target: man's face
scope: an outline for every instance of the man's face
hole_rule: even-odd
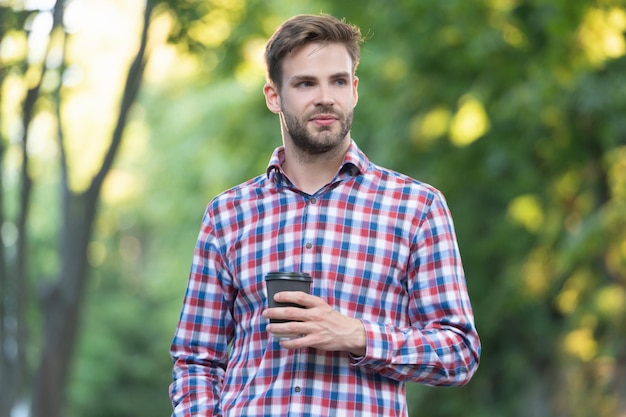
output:
[[[311,43],[289,54],[283,62],[283,77],[280,91],[274,90],[273,86],[266,86],[265,93],[269,109],[280,114],[286,139],[291,141],[296,148],[308,154],[318,154],[327,152],[342,146],[349,136],[353,117],[353,111],[358,99],[357,89],[358,79],[352,75],[352,63],[345,46],[339,43]]]

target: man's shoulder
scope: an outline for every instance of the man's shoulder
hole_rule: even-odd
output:
[[[366,179],[369,175],[370,180],[378,186],[387,189],[395,190],[395,189],[407,191],[413,193],[423,193],[428,194],[441,195],[441,191],[432,185],[401,172],[375,164],[370,162],[368,171],[366,174]]]
[[[266,174],[262,174],[229,188],[221,192],[214,197],[212,199],[210,204],[214,206],[221,206],[230,202],[243,201],[256,198],[261,194],[267,191],[271,182],[268,178]]]

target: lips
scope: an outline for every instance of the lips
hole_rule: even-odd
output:
[[[338,117],[330,114],[320,114],[312,117],[310,120],[315,123],[322,125],[329,125],[333,123],[338,120]]]

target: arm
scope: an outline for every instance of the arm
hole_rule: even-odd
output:
[[[394,379],[418,382],[430,385],[462,385],[468,383],[478,367],[481,347],[476,329],[451,215],[443,197],[436,193],[420,224],[412,249],[412,262],[408,276],[408,288],[410,296],[409,314],[411,326],[407,328],[400,328],[380,323],[363,321],[366,335],[366,354],[359,358],[355,358],[355,365],[364,367]]]
[[[412,247],[412,260],[407,282],[410,301],[408,309],[409,327],[398,327],[366,320],[358,320],[339,313],[320,298],[299,292],[284,292],[276,295],[277,301],[303,305],[307,309],[291,308],[274,308],[263,311],[264,317],[291,320],[295,322],[267,325],[267,331],[279,333],[299,333],[305,335],[301,338],[280,341],[284,348],[295,349],[309,347],[330,351],[350,351],[354,366],[361,366],[396,380],[418,382],[430,385],[461,385],[468,382],[478,367],[480,352],[480,343],[473,321],[473,316],[466,288],[464,275],[450,215],[443,199],[436,197],[422,219]]]
[[[170,396],[174,409],[173,416],[221,416],[220,401],[220,394],[228,358],[228,342],[232,333],[232,317],[230,313],[232,298],[228,277],[220,272],[225,270],[213,233],[214,229],[208,213],[203,220],[203,224],[196,246],[185,297],[180,318],[170,350],[173,361],[173,382],[170,387]]]

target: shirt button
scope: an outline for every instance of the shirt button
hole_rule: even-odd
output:
[[[317,201],[315,197],[313,197],[309,199],[309,203],[312,204],[316,204]]]
[[[312,244],[309,242],[307,242],[305,246],[307,249],[311,249],[312,248]]]
[[[295,392],[299,393],[301,390],[302,389],[298,386],[296,386],[294,390],[295,390]]]

